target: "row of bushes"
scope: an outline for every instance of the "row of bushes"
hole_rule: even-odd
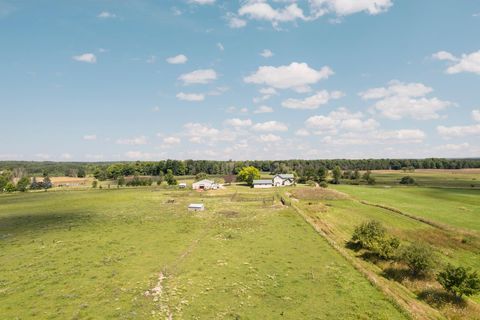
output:
[[[350,241],[349,245],[357,248],[366,250],[382,259],[398,261],[405,264],[413,277],[417,277],[424,276],[433,272],[434,267],[437,263],[433,250],[429,246],[419,243],[413,243],[407,246],[400,245],[400,240],[393,236],[388,235],[386,230],[380,222],[376,221],[367,221],[356,227]],[[452,294],[457,298],[464,296],[468,296],[480,293],[480,278],[476,272],[463,267],[458,267],[448,264],[443,270],[436,275],[436,279],[443,287],[447,291]]]
[[[17,191],[24,192],[31,190],[35,190],[48,189],[53,186],[51,182],[49,177],[44,177],[42,181],[37,181],[35,177],[32,179],[26,176],[19,179],[16,184],[11,180],[9,180],[2,176],[0,176],[0,192],[5,192],[9,193]]]

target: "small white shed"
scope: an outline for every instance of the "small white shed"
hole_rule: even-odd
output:
[[[191,204],[188,206],[188,210],[191,211],[204,211],[205,209],[205,207],[203,203],[201,204]]]
[[[179,188],[183,189],[187,187],[187,184],[185,183],[180,183],[178,184]]]

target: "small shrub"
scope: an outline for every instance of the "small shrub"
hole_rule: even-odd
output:
[[[92,183],[92,188],[97,188],[98,184],[98,181],[96,180],[95,179]]]
[[[316,185],[315,181],[311,180],[309,180],[305,182],[305,184],[311,187],[314,187]]]
[[[392,259],[395,255],[400,243],[399,239],[395,237],[388,237],[384,228],[379,221],[372,220],[372,221],[362,223],[361,225],[356,227],[351,240],[350,243],[356,245],[356,246],[370,251],[380,258],[385,259]]]
[[[319,184],[320,187],[324,188],[328,188],[328,183],[325,181],[321,181]]]
[[[5,185],[4,190],[5,192],[10,193],[16,191],[16,187],[15,186],[12,182],[9,182]]]
[[[389,237],[391,238],[384,239],[380,242],[378,248],[373,251],[378,254],[378,256],[384,259],[391,259],[395,257],[396,255],[397,249],[399,248],[400,242],[398,238],[394,237]]]
[[[399,257],[400,261],[404,262],[409,268],[413,276],[419,276],[424,275],[429,273],[433,267],[434,263],[434,257],[431,248],[423,244],[419,243],[414,243],[406,247],[404,247],[401,252]]]
[[[354,232],[351,239],[351,242],[356,244],[362,248],[372,250],[377,247],[380,242],[384,239],[386,233],[384,228],[379,221],[372,220],[371,221],[365,222],[355,228]]]
[[[445,290],[453,295],[458,298],[462,298],[463,295],[468,296],[474,295],[480,292],[480,279],[477,272],[471,272],[467,269],[463,267],[455,267],[449,264],[444,270],[437,275],[437,280],[442,286]]]
[[[414,178],[410,176],[406,176],[402,178],[401,177],[400,184],[407,185],[414,185],[416,182]]]
[[[17,183],[16,189],[21,192],[26,192],[28,187],[30,184],[30,178],[26,177],[22,177]]]

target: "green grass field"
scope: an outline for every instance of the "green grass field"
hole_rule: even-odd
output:
[[[204,193],[150,188],[107,190],[27,193],[0,196],[0,313],[2,319],[164,319],[170,316],[174,319],[402,319],[404,315],[326,242],[293,209],[271,201],[273,194],[270,190],[258,192],[238,186],[239,193],[234,199],[232,190]],[[207,210],[203,212],[187,212],[186,207],[189,202],[205,202]]]
[[[382,187],[339,185],[332,188],[342,192],[341,197],[325,197],[332,191],[317,189],[299,189],[293,192],[293,196],[298,199],[298,206],[308,214],[331,239],[342,246],[350,239],[355,227],[365,221],[372,220],[380,221],[387,229],[389,233],[401,239],[402,243],[422,242],[431,246],[435,254],[437,262],[433,275],[448,263],[469,267],[475,270],[480,270],[480,235],[479,231],[480,213],[480,191],[467,189],[437,188],[405,187],[386,188]],[[478,319],[479,309],[475,303],[480,302],[480,295],[472,297],[471,304],[467,307],[433,301],[441,296],[441,289],[434,281],[433,277],[420,281],[405,279],[398,280],[422,300],[433,305],[449,318],[456,319]],[[378,260],[372,264],[371,269],[383,276],[390,271],[401,271],[404,267],[394,262],[389,264]],[[427,299],[423,298],[433,287],[436,292]],[[349,251],[354,256],[358,256],[355,252]],[[375,206],[377,203],[385,208]]]

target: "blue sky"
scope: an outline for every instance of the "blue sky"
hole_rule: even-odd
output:
[[[0,160],[67,160],[71,161],[189,159],[270,159],[461,157],[480,157],[480,2],[465,0],[262,0],[242,1],[200,0],[44,1],[0,0],[0,112],[3,132],[0,136]]]

